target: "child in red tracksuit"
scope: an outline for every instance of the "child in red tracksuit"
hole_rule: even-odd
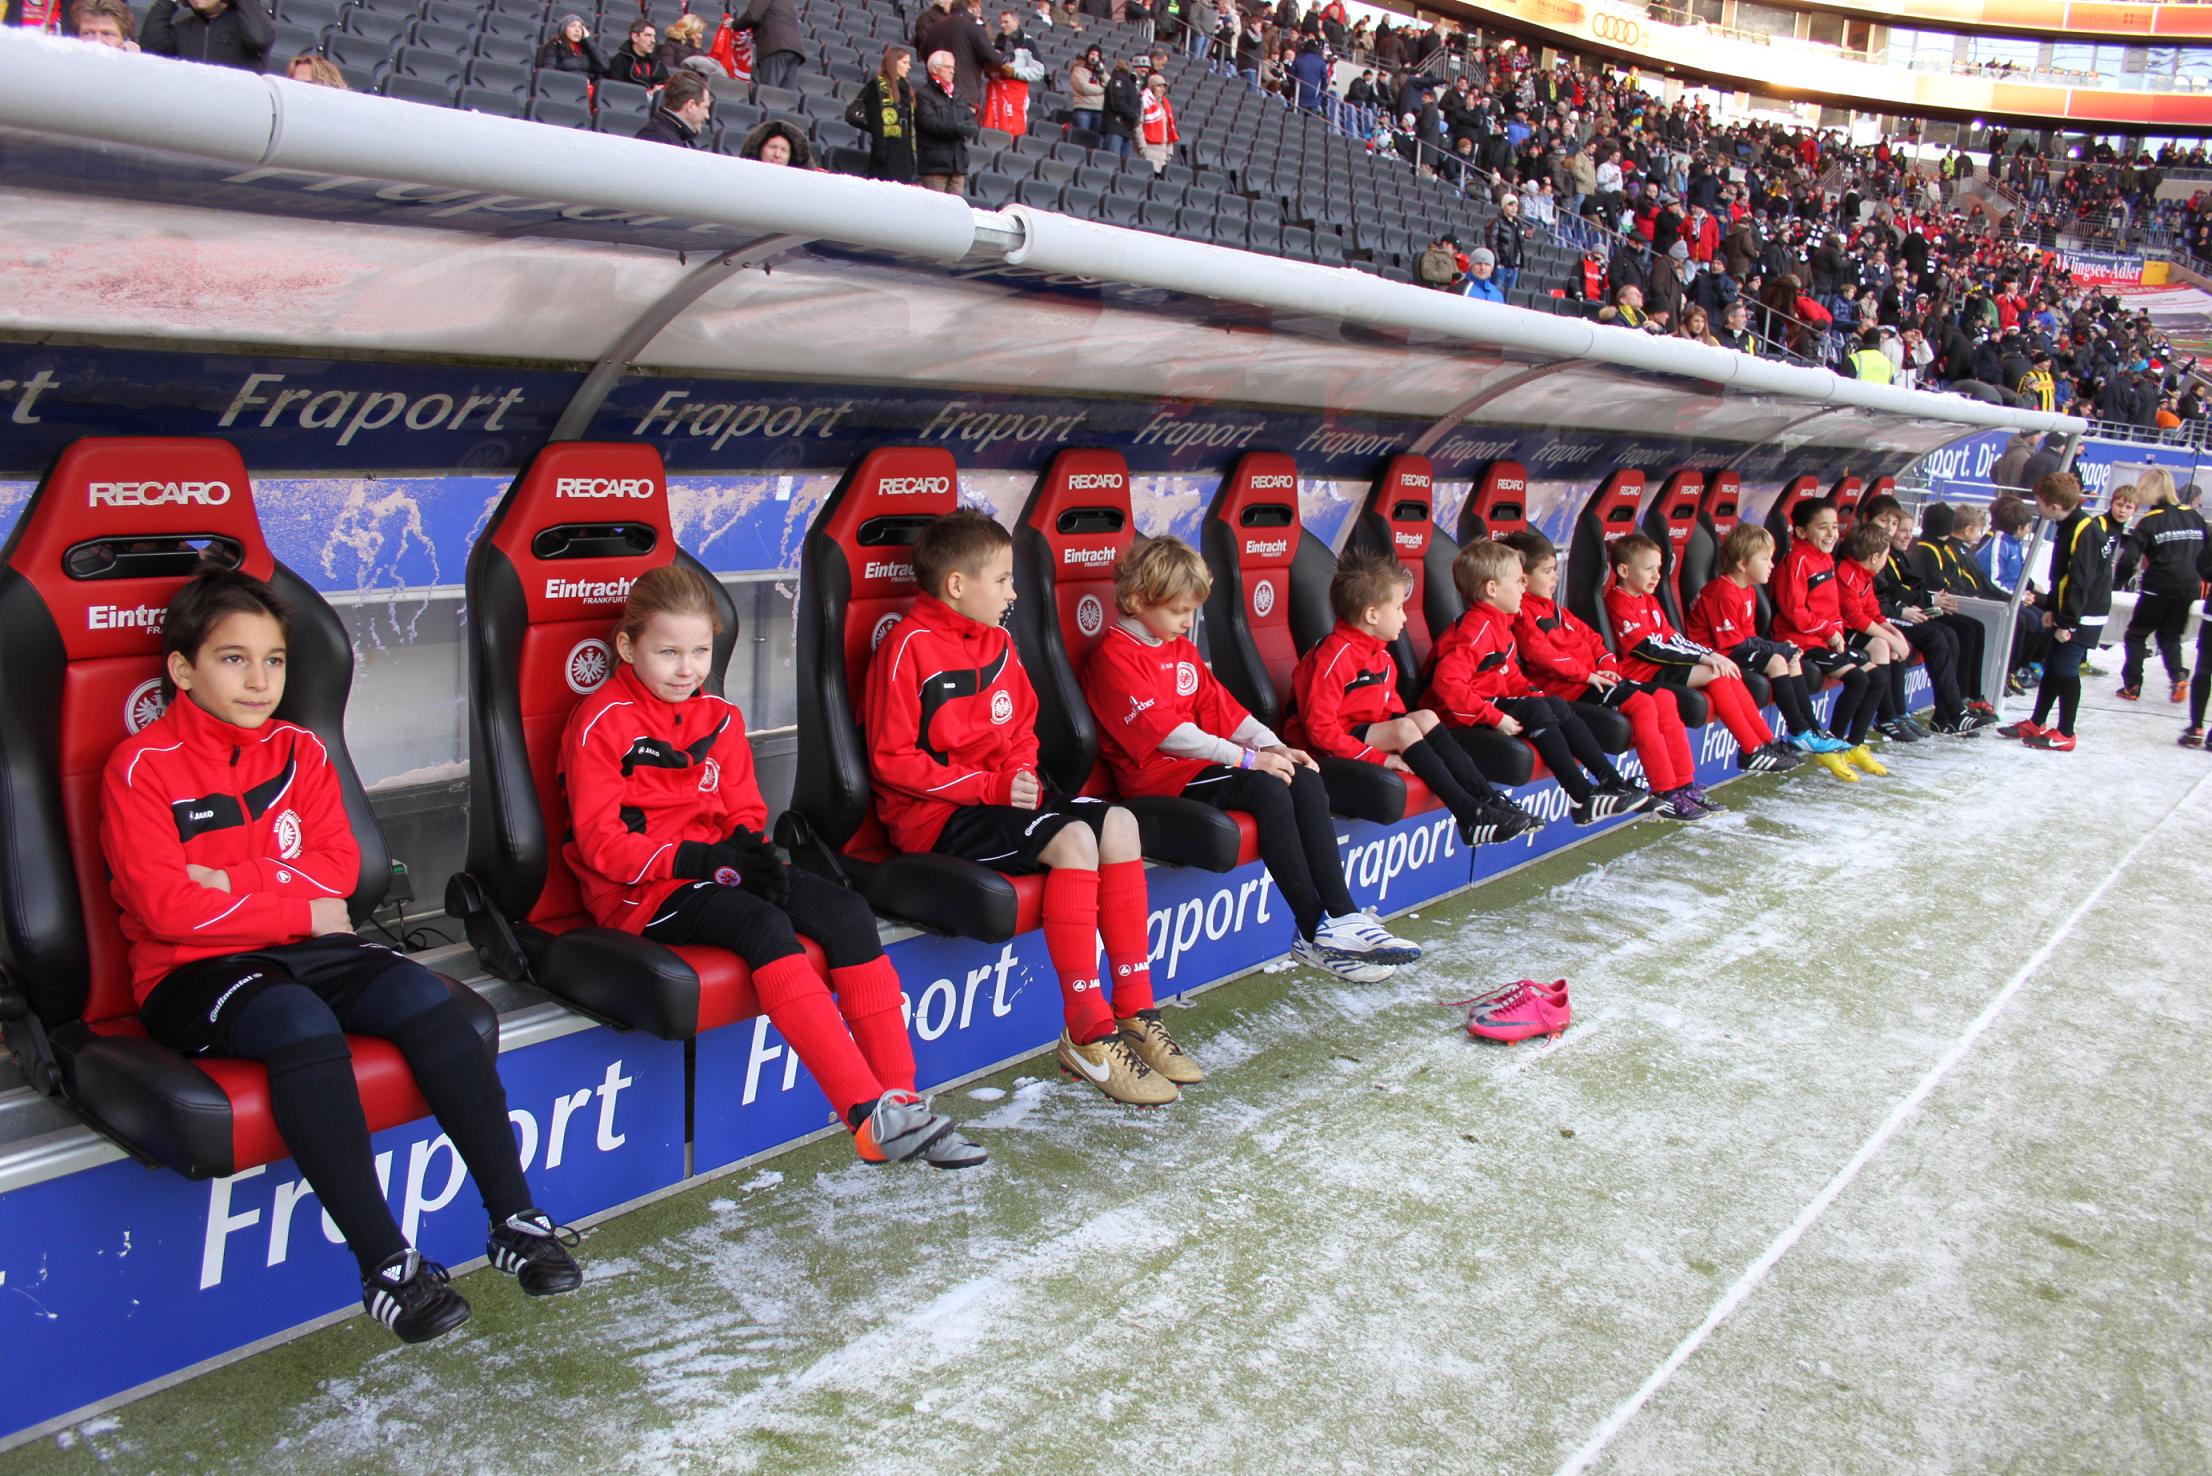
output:
[[[1572,802],[1572,819],[1578,826],[1652,808],[1653,795],[1622,777],[1574,709],[1557,697],[1539,694],[1520,665],[1513,628],[1527,586],[1519,551],[1500,542],[1478,540],[1461,549],[1453,565],[1454,581],[1468,608],[1437,641],[1430,654],[1428,678],[1421,705],[1450,727],[1492,726],[1533,746]],[[1680,818],[1702,818],[1702,810]]]
[[[942,1169],[978,1165],[986,1156],[914,1092],[916,1070],[898,976],[880,947],[874,914],[856,894],[827,879],[791,870],[763,834],[766,820],[742,713],[733,703],[705,691],[719,622],[712,591],[698,573],[671,564],[645,573],[631,588],[613,641],[619,662],[612,676],[572,710],[560,746],[559,771],[572,818],[563,853],[595,922],[660,943],[724,948],[746,960],[761,1008],[810,1072],[870,1163],[918,1158]],[[829,986],[818,976],[799,943],[801,934],[819,943],[829,964]]]
[[[1060,1066],[1114,1100],[1144,1106],[1174,1101],[1194,1065],[1162,1023],[1150,986],[1147,891],[1136,823],[1127,810],[1095,799],[1047,792],[1037,778],[1036,697],[1001,621],[1014,599],[1011,537],[981,511],[964,507],[930,523],[912,546],[912,562],[921,595],[876,647],[862,710],[880,816],[899,850],[955,855],[1013,875],[1045,871],[1042,927],[1062,991],[1065,1025],[1056,1049]],[[1112,979],[1111,1002],[1098,962],[1102,937]]]
[[[1137,544],[1117,567],[1115,597],[1120,618],[1095,647],[1082,672],[1083,693],[1098,725],[1100,755],[1122,796],[1180,795],[1253,816],[1261,856],[1292,913],[1297,933],[1294,956],[1353,982],[1378,982],[1422,955],[1418,946],[1391,936],[1374,917],[1357,909],[1346,885],[1327,791],[1312,756],[1287,745],[1242,707],[1210,671],[1187,633],[1212,584],[1201,555],[1180,540],[1162,536]]]
[[[1910,721],[1905,704],[1903,669],[1912,660],[1913,650],[1908,638],[1883,612],[1875,580],[1886,569],[1889,552],[1888,531],[1878,524],[1858,524],[1838,541],[1834,555],[1839,606],[1850,649],[1865,652],[1875,668],[1869,671],[1870,699],[1878,709],[1877,730],[1897,742],[1919,742],[1928,732]]]
[[[1570,702],[1589,701],[1618,709],[1630,723],[1633,741],[1653,793],[1658,797],[1657,812],[1669,818],[1694,821],[1720,809],[1695,781],[1694,759],[1673,689],[1627,678],[1595,629],[1555,602],[1559,573],[1555,546],[1539,530],[1523,529],[1498,540],[1519,555],[1527,586],[1512,624],[1521,664],[1538,692]]]
[[[1719,571],[1696,596],[1685,616],[1688,639],[1722,653],[1744,669],[1764,674],[1787,727],[1789,745],[1803,752],[1841,752],[1850,746],[1821,731],[1804,680],[1802,655],[1793,645],[1758,634],[1756,587],[1768,584],[1773,574],[1775,541],[1768,529],[1751,523],[1739,523],[1722,542],[1718,557]]]
[[[1795,767],[1800,760],[1795,750],[1777,741],[1741,678],[1741,669],[1728,657],[1677,632],[1655,596],[1660,576],[1660,545],[1641,533],[1631,533],[1611,542],[1607,551],[1613,574],[1603,599],[1622,671],[1633,680],[1652,681],[1704,691],[1716,715],[1740,744],[1739,765],[1747,772],[1775,772]]]
[[[1342,558],[1330,584],[1330,601],[1337,621],[1332,631],[1300,660],[1293,674],[1293,705],[1287,724],[1305,745],[1327,756],[1371,762],[1418,777],[1447,806],[1469,841],[1499,837],[1521,812],[1490,785],[1469,754],[1456,743],[1430,741],[1440,725],[1436,714],[1423,708],[1409,713],[1396,688],[1397,666],[1388,646],[1403,630],[1411,576],[1393,557],[1357,550]]]
[[[1773,637],[1790,643],[1802,653],[1806,667],[1839,681],[1843,687],[1830,718],[1829,729],[1852,747],[1840,755],[1815,755],[1815,761],[1840,778],[1853,778],[1852,768],[1878,775],[1887,772],[1864,745],[1879,708],[1870,691],[1869,667],[1879,664],[1870,651],[1854,650],[1842,618],[1833,551],[1840,532],[1835,507],[1823,499],[1806,499],[1791,510],[1792,544],[1778,566],[1771,588],[1775,609],[1771,627]]]
[[[408,1343],[434,1338],[466,1322],[471,1310],[441,1268],[409,1248],[384,1199],[346,1037],[348,1032],[390,1039],[405,1058],[418,1089],[475,1179],[491,1221],[487,1255],[533,1296],[575,1290],[583,1276],[567,1249],[575,1236],[532,1206],[493,1057],[446,983],[407,957],[355,935],[347,904],[362,862],[330,756],[313,732],[274,716],[284,696],[288,606],[257,578],[213,567],[187,580],[167,608],[161,632],[167,681],[174,693],[162,716],[119,744],[104,769],[100,833],[141,1019],[150,1037],[187,1055],[254,1059],[266,1065],[269,1111],[289,1153],[361,1266],[364,1308]]]

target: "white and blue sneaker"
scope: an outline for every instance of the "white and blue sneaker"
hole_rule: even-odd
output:
[[[1291,952],[1293,961],[1324,971],[1349,982],[1365,984],[1380,983],[1392,977],[1396,971],[1395,966],[1361,960],[1356,956],[1338,956],[1327,953],[1314,941],[1300,937],[1294,942]]]
[[[1397,966],[1418,961],[1424,952],[1420,946],[1390,934],[1373,912],[1363,910],[1339,916],[1325,916],[1317,929],[1314,942],[1323,953],[1363,963],[1377,963]]]

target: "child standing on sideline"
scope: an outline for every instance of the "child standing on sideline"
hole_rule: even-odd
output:
[[[1851,768],[1879,776],[1887,772],[1865,744],[1879,709],[1868,670],[1881,663],[1873,651],[1853,650],[1843,623],[1833,555],[1840,527],[1834,507],[1824,499],[1805,499],[1791,509],[1792,545],[1778,565],[1773,585],[1775,610],[1770,633],[1802,651],[1805,667],[1843,684],[1829,723],[1832,731],[1850,745],[1843,753],[1815,757],[1838,778],[1854,779]]]
[[[1492,726],[1533,746],[1572,802],[1571,818],[1577,826],[1653,808],[1653,795],[1622,777],[1579,716],[1561,698],[1538,694],[1520,665],[1513,629],[1528,584],[1519,550],[1498,542],[1478,539],[1463,547],[1453,562],[1453,580],[1468,609],[1435,643],[1422,705],[1453,727]],[[1683,804],[1669,808],[1670,819],[1698,820],[1709,812],[1675,788]]]
[[[2170,699],[2177,704],[2189,695],[2190,673],[2182,661],[2181,638],[2191,605],[2199,595],[2202,581],[2197,569],[2206,545],[2206,524],[2196,510],[2178,505],[2170,472],[2155,468],[2142,475],[2136,487],[2145,511],[2123,542],[2121,577],[2128,576],[2139,561],[2142,571],[2140,590],[2123,640],[2125,655],[2120,696],[2130,701],[2140,699],[2148,644],[2155,639],[2168,681]]]
[[[1770,582],[1774,567],[1775,540],[1767,528],[1741,522],[1723,539],[1718,556],[1719,572],[1694,599],[1685,617],[1690,640],[1722,653],[1744,670],[1764,674],[1788,733],[1787,743],[1802,753],[1841,754],[1849,745],[1821,730],[1809,694],[1801,656],[1793,645],[1758,635],[1756,588]]]
[[[1377,982],[1421,955],[1419,946],[1392,937],[1373,916],[1357,909],[1346,887],[1327,792],[1311,756],[1286,744],[1242,707],[1216,679],[1188,635],[1212,583],[1202,558],[1192,547],[1168,536],[1135,545],[1116,570],[1115,602],[1120,618],[1105,632],[1082,672],[1083,690],[1100,732],[1100,754],[1122,796],[1181,795],[1254,817],[1262,860],[1293,914],[1297,935],[1295,958],[1356,982]]]
[[[472,1311],[440,1265],[425,1260],[401,1236],[379,1180],[346,1034],[388,1038],[404,1056],[418,1089],[475,1180],[490,1219],[487,1255],[534,1297],[576,1290],[583,1274],[566,1248],[576,1237],[532,1205],[493,1056],[443,981],[410,959],[355,935],[346,902],[361,863],[333,763],[314,733],[274,716],[284,694],[289,607],[259,579],[219,566],[194,575],[169,602],[161,630],[169,702],[162,716],[119,744],[104,769],[100,841],[128,950],[132,990],[148,1035],[185,1055],[255,1059],[266,1065],[270,1112],[283,1143],[361,1268],[364,1308],[407,1343],[430,1340],[463,1324]]]
[[[2029,747],[2070,752],[2077,746],[2074,729],[2080,701],[2082,663],[2101,635],[2109,615],[2116,534],[2106,516],[2087,512],[2080,483],[2072,474],[2055,473],[2042,479],[2033,490],[2040,515],[2057,523],[2053,538],[2049,575],[2051,594],[2042,620],[2051,637],[2031,719],[1998,729],[2000,737],[2021,737]],[[2046,727],[2055,707],[2058,722]]]
[[[1188,1058],[1160,1020],[1150,987],[1147,893],[1136,822],[1125,808],[1044,791],[1037,773],[1036,697],[1002,622],[1014,598],[1011,537],[999,523],[975,508],[960,508],[928,524],[911,548],[918,599],[876,647],[862,712],[881,819],[899,850],[956,855],[1013,875],[1045,871],[1042,928],[1063,995],[1064,1028],[1056,1048],[1060,1066],[1114,1101],[1159,1106],[1180,1095],[1175,1075],[1189,1076]],[[1099,964],[1101,937],[1112,978],[1111,1001]]]
[[[1797,750],[1777,740],[1741,678],[1741,668],[1729,657],[1676,632],[1656,597],[1661,557],[1659,545],[1648,536],[1633,532],[1614,541],[1607,550],[1614,577],[1603,598],[1622,669],[1631,678],[1705,691],[1714,713],[1739,743],[1739,766],[1746,772],[1779,772],[1801,763]]]
[[[942,1169],[979,1165],[986,1157],[915,1092],[916,1070],[899,979],[879,943],[874,915],[860,896],[832,881],[791,869],[763,834],[767,823],[742,714],[732,702],[704,692],[720,622],[711,590],[699,574],[672,564],[649,571],[634,582],[615,632],[616,671],[571,712],[560,748],[560,776],[572,817],[564,854],[596,923],[665,944],[723,947],[745,959],[761,1006],[828,1098],[866,1162],[920,1159]],[[830,967],[827,986],[802,952],[801,935],[820,944]]]
[[[1569,701],[1591,701],[1619,710],[1630,724],[1634,745],[1662,814],[1678,819],[1694,819],[1721,809],[1696,782],[1694,760],[1674,689],[1626,678],[1595,629],[1555,602],[1559,573],[1556,549],[1545,535],[1531,527],[1512,533],[1497,541],[1519,554],[1527,585],[1512,625],[1521,664],[1539,693]]]
[[[1501,837],[1526,814],[1491,787],[1471,757],[1453,741],[1431,741],[1439,722],[1433,711],[1408,711],[1396,688],[1397,664],[1387,647],[1403,630],[1411,577],[1396,560],[1384,554],[1356,550],[1343,557],[1330,583],[1330,601],[1337,621],[1333,631],[1302,658],[1293,674],[1294,706],[1288,723],[1307,745],[1329,756],[1364,760],[1418,776],[1450,810],[1470,844]]]

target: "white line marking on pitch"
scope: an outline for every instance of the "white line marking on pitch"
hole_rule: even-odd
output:
[[[2166,822],[2187,807],[2212,776],[2201,777],[2171,810],[2145,832],[2095,890],[2070,913],[2053,936],[2020,968],[1851,1158],[1715,1303],[1702,1322],[1683,1340],[1633,1394],[1616,1406],[1584,1445],[1559,1466],[1554,1476],[1575,1476],[1590,1469],[1622,1430],[1729,1318],[1933,1092],[2023,987],[2055,953]]]

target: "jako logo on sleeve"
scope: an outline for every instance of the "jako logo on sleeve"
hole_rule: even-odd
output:
[[[89,484],[89,507],[151,507],[182,504],[214,507],[228,504],[233,491],[227,483],[216,481],[190,481],[178,482],[138,481],[134,482],[94,482]]]
[[[563,477],[555,480],[555,497],[570,499],[600,499],[613,498],[648,499],[655,495],[655,484],[650,478],[617,478]]]

